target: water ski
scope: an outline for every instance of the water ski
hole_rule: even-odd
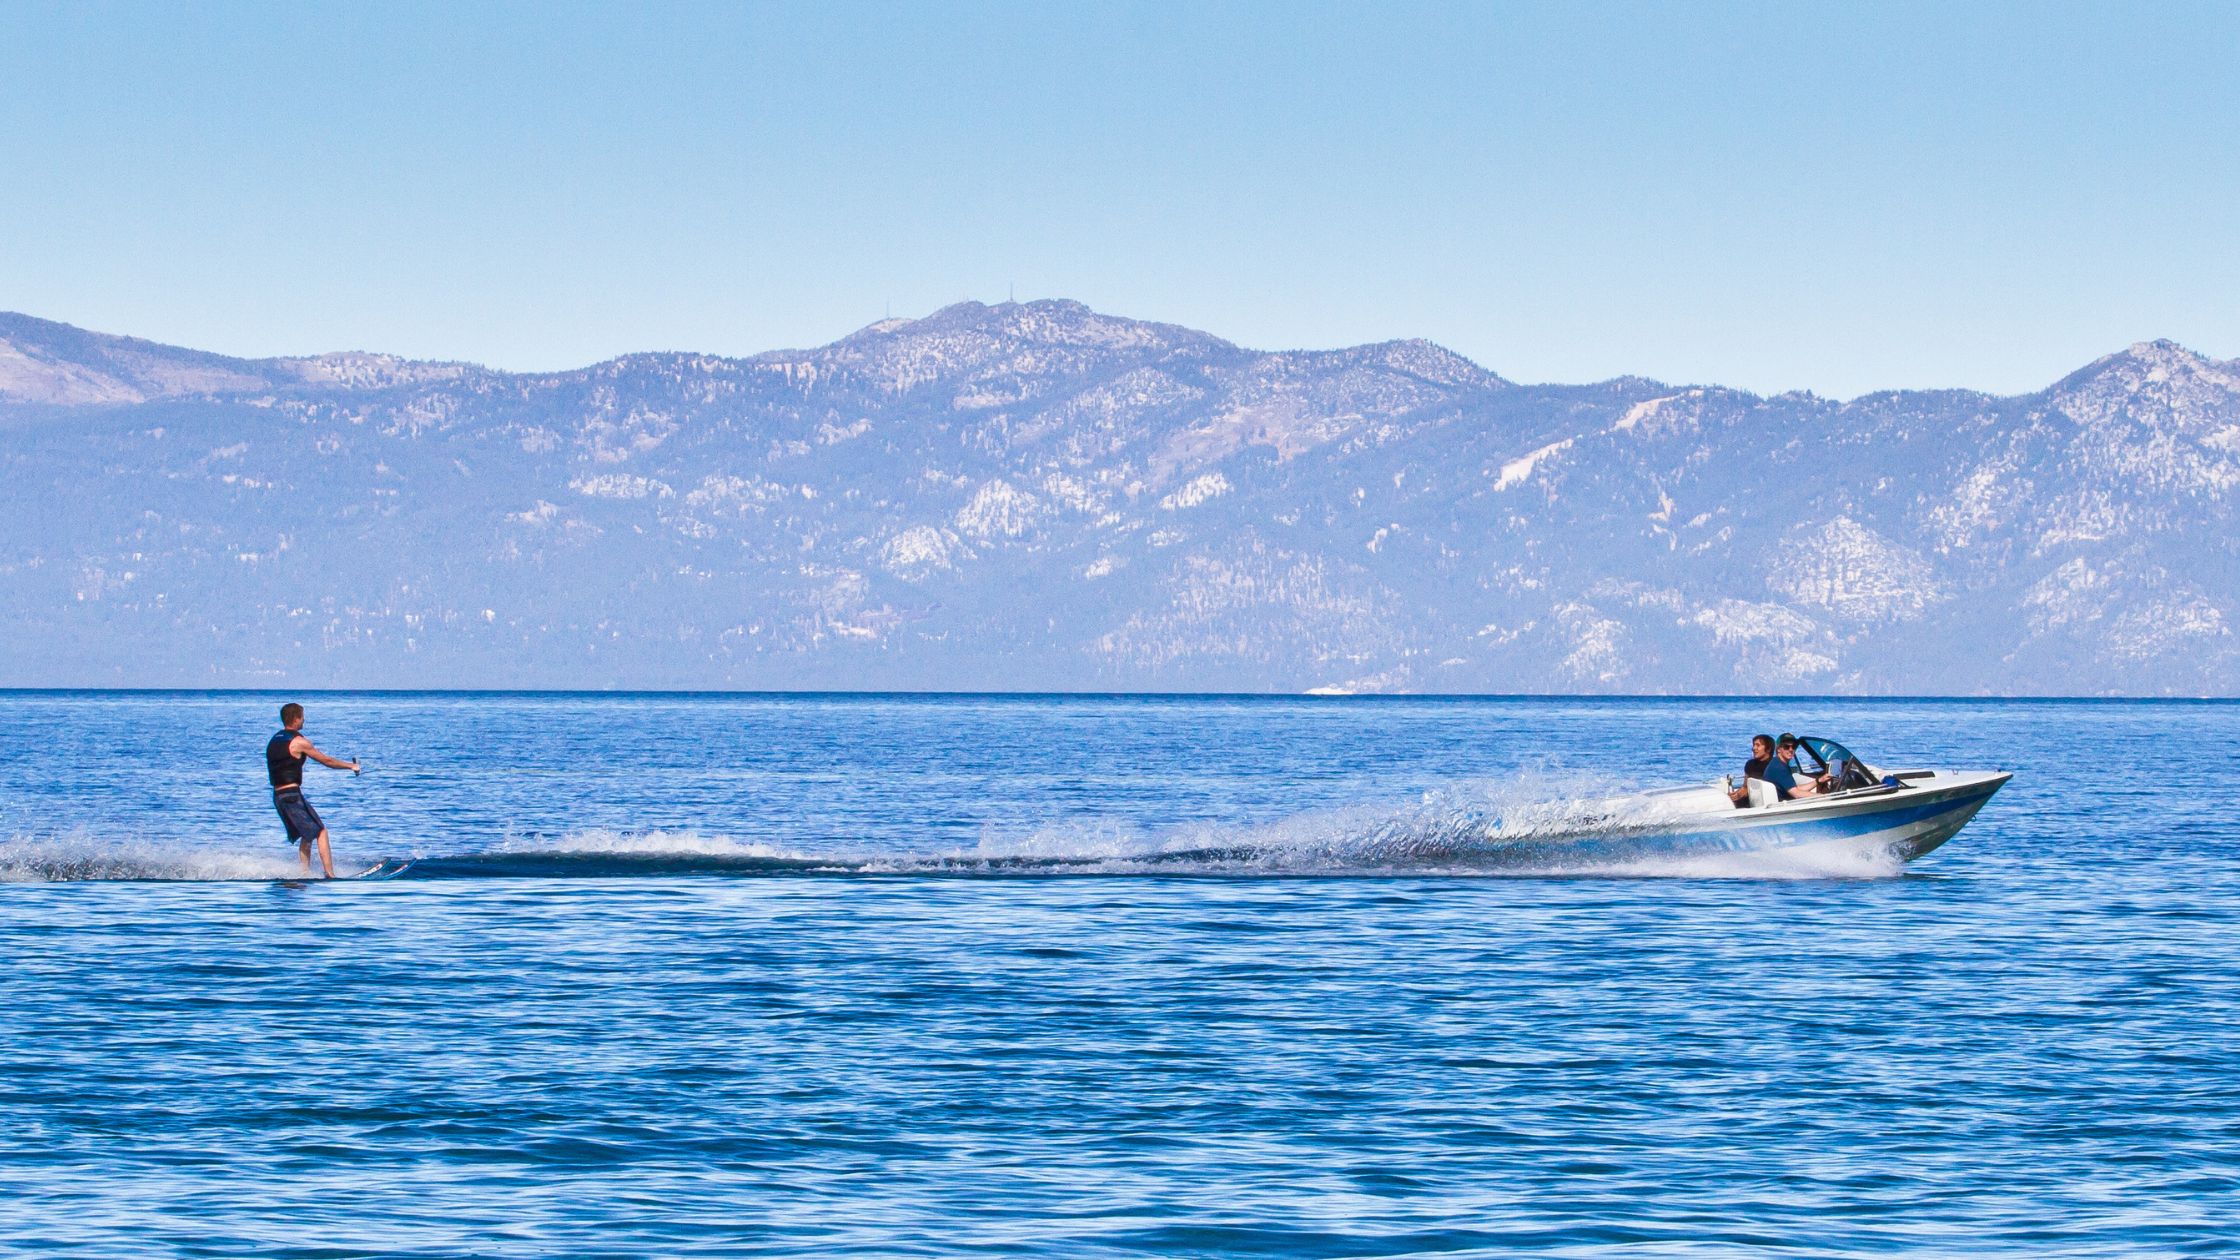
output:
[[[364,871],[353,874],[337,876],[342,879],[363,880],[383,880],[395,878],[409,868],[411,864],[410,860],[384,859]]]

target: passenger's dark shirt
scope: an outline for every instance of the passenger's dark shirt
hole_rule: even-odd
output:
[[[1757,758],[1747,760],[1744,769],[1744,776],[1745,780],[1753,778],[1766,778],[1767,759]]]

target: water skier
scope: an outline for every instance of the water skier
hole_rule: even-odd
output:
[[[304,707],[291,701],[280,708],[282,729],[268,740],[266,754],[275,807],[286,829],[288,839],[297,844],[306,874],[310,873],[312,848],[316,845],[324,878],[334,879],[327,828],[302,792],[303,767],[307,758],[333,769],[359,772],[358,763],[333,758],[318,750],[301,732],[304,719]]]

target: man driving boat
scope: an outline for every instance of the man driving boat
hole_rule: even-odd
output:
[[[1768,764],[1766,778],[1781,790],[1781,800],[1818,795],[1829,790],[1829,784],[1825,777],[1804,776],[1798,778],[1796,760],[1799,745],[1796,735],[1784,732],[1776,742],[1774,759]]]

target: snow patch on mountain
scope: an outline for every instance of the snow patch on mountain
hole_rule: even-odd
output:
[[[673,487],[658,479],[632,474],[602,474],[593,476],[580,476],[569,480],[569,488],[586,497],[617,500],[641,500],[649,498],[668,498],[674,494]]]
[[[963,544],[955,533],[929,525],[919,525],[902,530],[887,541],[881,552],[882,563],[887,570],[905,578],[920,578],[934,571],[953,569]]]
[[[1840,667],[1833,641],[1812,618],[1782,604],[1725,599],[1697,610],[1688,621],[1711,633],[1715,645],[1735,652],[1734,678],[1743,691],[1764,690],[1773,685],[1795,685],[1836,672]]]
[[[1612,432],[1630,431],[1646,420],[1653,418],[1667,405],[1677,400],[1682,395],[1669,395],[1635,403],[1611,427]]]
[[[1504,463],[1492,488],[1497,492],[1505,491],[1530,479],[1541,463],[1573,446],[1576,439],[1567,437],[1539,448],[1521,457]]]
[[[1568,650],[1557,665],[1558,674],[1568,682],[1608,687],[1624,683],[1631,672],[1628,658],[1629,632],[1624,622],[1604,615],[1592,605],[1578,602],[1565,602],[1553,610]]]
[[[2198,593],[2181,593],[2173,597],[2159,599],[2121,613],[2111,625],[2107,649],[2115,659],[2132,664],[2152,662],[2178,652],[2195,651],[2208,642],[2232,637],[2224,611]]]
[[[2027,616],[2027,624],[2033,634],[2040,635],[2100,618],[2112,591],[2112,581],[2083,557],[2073,557],[2029,587],[2019,601]]]
[[[1823,609],[1852,622],[1902,621],[1917,618],[1946,595],[1931,566],[1919,555],[1847,515],[1839,515],[1822,524],[1792,529],[1781,548],[1767,557],[1767,586],[1793,603]]]
[[[993,479],[981,485],[972,498],[955,516],[956,527],[966,535],[983,541],[999,537],[1020,538],[1031,532],[1048,512],[1047,507],[1038,497],[1001,479]]]
[[[1167,511],[1177,511],[1196,507],[1231,491],[1234,487],[1223,473],[1213,471],[1193,479],[1160,500],[1159,507]]]

